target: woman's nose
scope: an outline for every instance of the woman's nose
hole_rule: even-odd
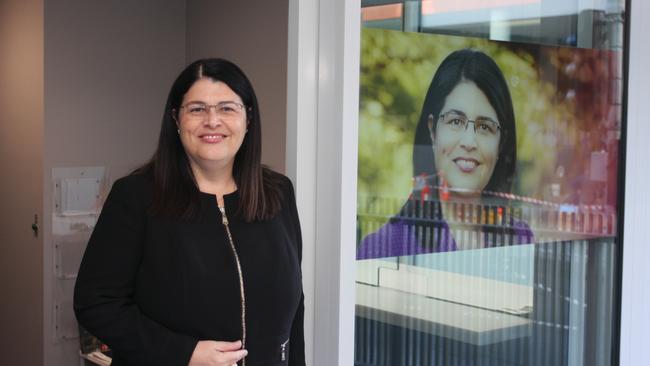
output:
[[[463,131],[461,131],[461,136],[459,142],[461,147],[467,150],[472,150],[477,148],[477,138],[473,122],[470,127],[470,122],[466,125],[466,129]]]
[[[210,128],[214,128],[218,127],[221,123],[221,118],[218,113],[217,114],[216,108],[209,108],[207,118],[206,120],[208,125]]]

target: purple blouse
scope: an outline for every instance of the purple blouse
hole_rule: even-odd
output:
[[[363,239],[358,247],[356,256],[357,260],[364,259],[403,256],[439,252],[456,251],[458,247],[454,237],[471,239],[472,235],[482,235],[487,247],[491,247],[532,243],[534,239],[532,231],[525,222],[512,219],[509,226],[486,225],[483,230],[471,231],[456,231],[452,237],[452,231],[445,220],[439,220],[429,225],[417,225],[410,223],[408,219],[394,218],[374,232],[369,234]]]

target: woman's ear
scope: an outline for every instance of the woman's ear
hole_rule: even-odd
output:
[[[435,120],[433,114],[429,114],[427,120],[427,125],[430,133],[430,137],[432,141],[432,144],[435,143],[435,135],[434,124]]]
[[[177,111],[176,109],[172,109],[171,113],[172,115],[172,117],[177,127],[180,127],[180,124],[177,117]]]

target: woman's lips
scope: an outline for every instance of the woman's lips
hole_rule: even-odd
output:
[[[200,135],[199,137],[203,142],[210,143],[218,143],[222,141],[226,138],[226,136],[222,134],[203,134],[205,135]]]
[[[477,160],[470,158],[455,158],[457,159],[453,159],[453,161],[456,165],[462,172],[469,173],[475,170],[480,164]]]

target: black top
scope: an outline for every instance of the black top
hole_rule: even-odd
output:
[[[199,217],[190,220],[153,217],[146,212],[152,197],[151,181],[143,175],[131,175],[116,181],[105,203],[82,260],[75,288],[74,307],[79,323],[113,349],[113,366],[132,365],[187,366],[198,340],[236,341],[242,338],[240,289],[236,264],[214,195],[202,193]],[[304,309],[300,267],[302,243],[293,187],[287,178],[283,177],[283,208],[273,219],[248,223],[235,216],[240,199],[237,192],[224,196],[225,206],[233,239],[242,268],[246,301],[247,350],[246,365],[305,365],[303,326]]]

